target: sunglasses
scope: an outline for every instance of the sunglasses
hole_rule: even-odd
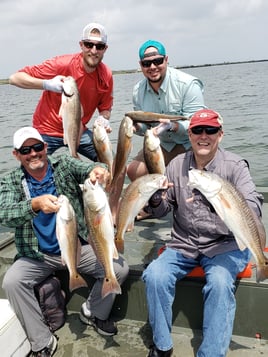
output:
[[[156,66],[162,65],[164,61],[165,57],[158,57],[160,58],[156,58],[152,60],[143,60],[141,61],[141,65],[146,68],[149,68],[153,63]]]
[[[205,126],[207,127],[201,126],[197,126],[192,128],[191,127],[191,132],[196,135],[200,135],[201,134],[205,131],[206,134],[208,135],[212,135],[218,133],[221,129],[221,127],[213,127]]]
[[[95,45],[97,51],[98,50],[104,50],[106,46],[106,44],[102,43],[98,43],[96,44],[92,42],[84,41],[83,42],[84,46],[88,49],[92,49]]]
[[[26,155],[30,154],[33,149],[36,152],[42,152],[40,151],[44,150],[44,146],[45,146],[43,142],[42,142],[29,146],[23,146],[19,149],[16,149],[16,151],[20,153],[22,155]]]

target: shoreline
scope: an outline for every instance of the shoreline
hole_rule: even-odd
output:
[[[246,61],[230,62],[225,62],[210,64],[191,65],[175,66],[173,67],[177,69],[197,68],[203,67],[218,66],[228,65],[239,64],[251,63],[266,62],[268,61],[268,59],[264,59],[260,60],[250,60]],[[140,72],[140,69],[130,69],[128,70],[112,70],[113,75],[120,74],[128,74]],[[8,79],[0,79],[0,85],[10,84]]]

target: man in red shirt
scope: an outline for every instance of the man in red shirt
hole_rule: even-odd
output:
[[[113,83],[112,72],[102,61],[104,54],[108,48],[107,43],[107,35],[103,26],[97,23],[90,23],[83,30],[82,37],[79,43],[81,49],[81,53],[62,55],[49,59],[38,65],[26,66],[10,76],[9,83],[18,87],[28,89],[39,89],[43,91],[33,116],[33,125],[40,133],[45,141],[48,145],[48,154],[52,154],[56,150],[64,145],[63,138],[63,126],[62,119],[59,115],[61,103],[61,94],[63,91],[63,79],[67,76],[72,76],[75,80],[80,94],[80,98],[82,115],[81,119],[83,131],[78,152],[93,161],[97,161],[97,157],[92,138],[92,131],[85,126],[90,120],[96,109],[99,113],[98,122],[105,127],[107,132],[112,132],[109,123],[113,101]]]

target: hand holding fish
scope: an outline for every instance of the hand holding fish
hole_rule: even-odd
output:
[[[47,80],[43,80],[43,86],[44,90],[50,91],[58,93],[62,93],[63,91],[63,81],[65,77],[66,76],[58,75],[51,79]]]
[[[50,194],[47,194],[32,198],[31,204],[32,202],[32,207],[33,211],[37,212],[41,210],[42,211],[47,214],[48,213],[58,212],[60,206],[58,203],[58,197],[55,196]]]
[[[170,119],[166,119],[162,118],[164,119],[159,119],[160,124],[153,128],[153,134],[157,136],[166,131],[174,131],[172,132],[178,131],[178,123],[176,122],[171,122]]]
[[[168,188],[173,187],[174,185],[174,184],[170,182],[166,179],[163,184],[163,188],[160,189],[155,192],[150,198],[148,202],[150,207],[154,208],[158,207],[160,204],[162,200],[166,198]]]
[[[94,123],[94,125],[97,124],[104,127],[105,128],[107,133],[111,133],[112,131],[112,129],[110,125],[110,121],[103,116],[101,115],[99,115],[96,119]]]
[[[97,180],[101,186],[106,187],[109,183],[110,185],[110,175],[109,171],[105,168],[100,166],[97,166],[90,172],[89,177],[90,181],[94,184],[95,184]]]

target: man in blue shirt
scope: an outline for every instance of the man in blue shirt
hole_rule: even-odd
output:
[[[158,41],[152,40],[147,40],[139,49],[140,66],[145,78],[140,81],[134,86],[133,95],[133,100],[134,110],[173,115],[181,115],[189,118],[198,110],[205,108],[203,93],[203,84],[199,79],[177,69],[168,66],[168,58],[164,45]],[[172,122],[163,119],[161,125],[153,124],[150,126],[156,126],[154,133],[159,136],[166,166],[177,154],[183,153],[191,148],[188,133],[189,120]],[[142,149],[128,166],[127,170],[127,174],[132,182],[137,178],[148,173],[144,159]],[[139,123],[136,127],[136,135],[143,135],[148,127],[146,124]]]
[[[203,94],[203,85],[200,80],[192,76],[177,69],[168,66],[168,58],[165,48],[162,43],[152,40],[148,40],[140,47],[139,54],[141,69],[145,77],[134,86],[133,93],[133,100],[134,110],[138,110],[173,115],[181,115],[189,118],[199,109],[205,108]],[[166,165],[174,157],[178,154],[187,151],[191,146],[187,131],[189,125],[189,121],[178,121],[166,126],[167,130],[162,131],[159,135]],[[132,180],[147,173],[142,153],[141,151],[128,167],[127,173],[130,179]],[[143,135],[148,126],[144,124],[139,124],[135,134]]]
[[[82,322],[92,326],[102,335],[109,336],[117,334],[116,324],[110,318],[110,314],[116,294],[112,292],[103,299],[101,292],[105,274],[104,269],[95,255],[93,247],[88,243],[89,233],[85,222],[82,192],[80,185],[89,177],[93,183],[97,181],[101,184],[106,184],[110,174],[103,163],[91,163],[73,158],[69,155],[62,155],[58,157],[47,156],[48,145],[37,130],[31,127],[23,127],[16,131],[13,138],[13,154],[21,165],[10,172],[0,180],[0,224],[15,229],[15,242],[17,253],[15,260],[6,273],[3,282],[3,288],[14,311],[21,323],[31,344],[32,355],[38,357],[51,357],[55,353],[57,346],[57,340],[43,319],[41,310],[34,292],[34,287],[58,270],[67,269],[62,262],[61,253],[56,234],[56,214],[60,207],[58,196],[62,194],[67,196],[76,214],[78,233],[77,239],[83,243],[81,249],[80,259],[77,263],[77,272],[95,277],[95,282],[86,301],[82,304],[80,318]],[[119,284],[121,285],[128,275],[129,267],[122,256],[113,260],[114,270]]]

